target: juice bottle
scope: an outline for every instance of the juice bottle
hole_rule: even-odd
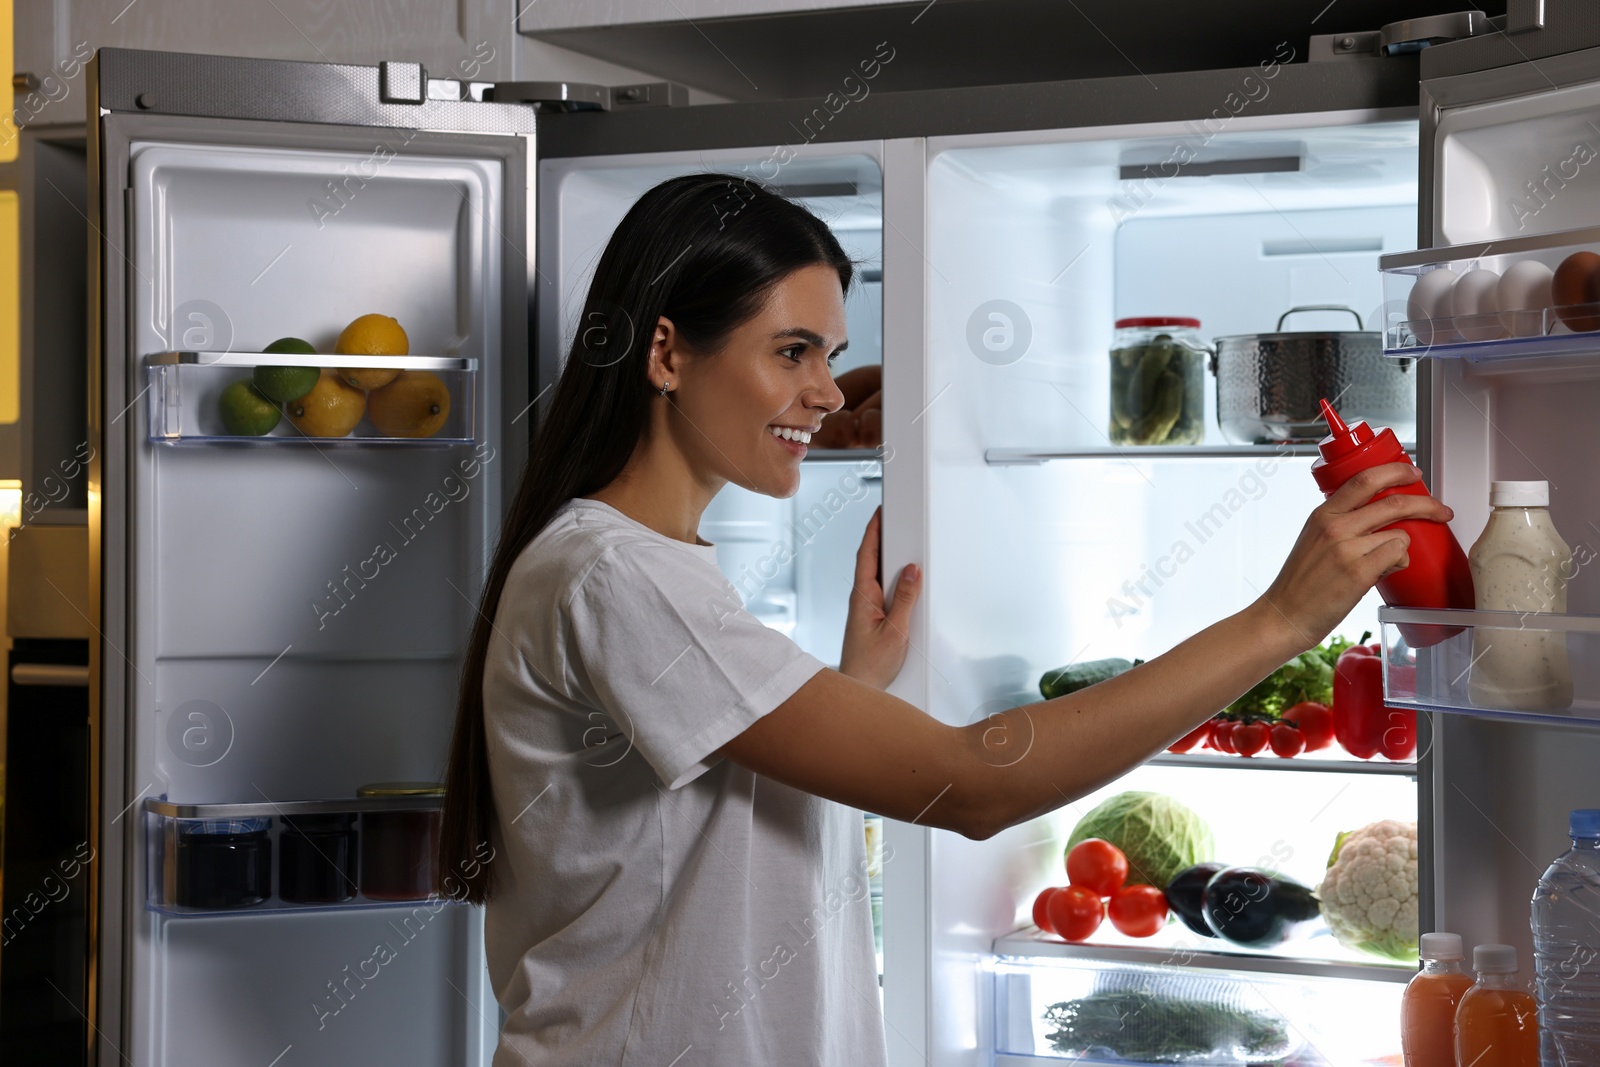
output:
[[[1478,979],[1462,996],[1456,1015],[1456,1056],[1458,1064],[1476,1067],[1540,1067],[1536,1002],[1517,977],[1517,954],[1514,946],[1490,944],[1476,946],[1473,960]]]
[[[1385,603],[1392,607],[1473,609],[1475,605],[1473,580],[1466,555],[1448,525],[1428,520],[1406,519],[1384,528],[1401,528],[1409,537],[1408,566],[1379,580],[1376,586]],[[1332,494],[1353,476],[1373,466],[1410,461],[1391,428],[1375,431],[1362,420],[1348,427],[1324,398],[1320,408],[1331,433],[1318,443],[1320,458],[1312,465],[1312,474],[1325,496]],[[1461,632],[1461,628],[1412,624],[1397,625],[1407,644],[1413,648],[1429,647]],[[1375,499],[1397,494],[1430,495],[1420,481],[1379,491]]]
[[[1424,968],[1407,984],[1402,1003],[1402,1043],[1405,1067],[1457,1067],[1454,1031],[1457,1008],[1462,996],[1474,981],[1465,969],[1462,938],[1453,933],[1426,933],[1420,937],[1420,953]]]

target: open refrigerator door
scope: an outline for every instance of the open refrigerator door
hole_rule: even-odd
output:
[[[484,972],[481,912],[454,902],[430,872],[461,658],[501,509],[525,456],[534,109],[482,102],[459,83],[433,85],[411,64],[364,68],[103,50],[90,70],[92,224],[95,232],[90,434],[91,577],[96,631],[91,664],[97,827],[89,848],[99,869],[95,1025],[100,1063],[369,1062],[488,1063],[499,1015]],[[372,314],[377,342],[334,347],[348,323]]]
[[[1416,670],[1386,678],[1389,702],[1431,713],[1433,744],[1422,760],[1425,811],[1423,929],[1459,932],[1468,944],[1503,943],[1517,947],[1523,980],[1535,971],[1529,902],[1548,863],[1567,848],[1568,812],[1600,805],[1595,776],[1600,747],[1600,590],[1589,571],[1600,543],[1600,482],[1593,474],[1600,373],[1596,292],[1587,291],[1584,267],[1600,248],[1600,187],[1595,178],[1597,133],[1593,118],[1600,99],[1600,50],[1591,49],[1439,78],[1422,81],[1420,250],[1383,257],[1388,314],[1386,347],[1395,358],[1416,357],[1427,378],[1419,443],[1433,490],[1456,511],[1453,526],[1463,545],[1471,545],[1489,521],[1491,481],[1548,482],[1549,515],[1573,554],[1559,579],[1565,605],[1546,587],[1522,610],[1435,612],[1386,609],[1385,640],[1391,643],[1401,623],[1449,623],[1456,636],[1416,653]],[[1494,683],[1509,654],[1516,668],[1531,670],[1550,690],[1539,699]],[[1458,281],[1493,293],[1490,303],[1453,299]],[[1575,979],[1593,956],[1546,960]],[[1537,578],[1530,570],[1512,591]]]

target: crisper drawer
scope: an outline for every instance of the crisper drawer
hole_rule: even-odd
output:
[[[1287,1067],[1348,1067],[1400,1063],[1399,1008],[1404,984],[1391,980],[1366,980],[1339,975],[1261,971],[1230,966],[1220,955],[1174,952],[1170,963],[1144,964],[1093,958],[996,957],[996,1032],[997,1066],[1062,1062],[1081,1065],[1178,1064],[1212,1067],[1267,1063]]]

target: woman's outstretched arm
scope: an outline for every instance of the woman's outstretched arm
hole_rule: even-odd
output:
[[[1275,582],[1256,602],[1131,671],[1077,693],[1014,709],[969,726],[950,727],[864,680],[826,669],[721,749],[722,756],[792,787],[883,815],[984,838],[1065,804],[1120,776],[1209,718],[1291,657],[1319,643],[1383,574],[1407,565],[1405,533],[1381,528],[1403,518],[1448,521],[1452,512],[1429,496],[1400,495],[1371,500],[1382,489],[1415,481],[1421,476],[1410,464],[1391,464],[1358,474],[1312,513]],[[841,667],[877,682],[892,678],[904,659],[907,604],[901,601],[861,621],[853,616]],[[876,532],[870,530],[862,553],[876,569]],[[901,584],[913,600],[919,583]]]

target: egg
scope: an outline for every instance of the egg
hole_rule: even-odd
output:
[[[1473,269],[1462,275],[1451,288],[1448,295],[1448,301],[1455,328],[1465,341],[1485,341],[1505,337],[1505,330],[1499,318],[1496,292],[1501,278],[1496,272],[1485,269]]]
[[[1502,322],[1511,336],[1521,337],[1540,336],[1544,332],[1543,312],[1552,305],[1552,291],[1553,271],[1543,263],[1532,260],[1525,260],[1512,265],[1502,277],[1497,288],[1496,299]]]
[[[1593,331],[1600,328],[1600,309],[1595,306],[1600,299],[1600,255],[1589,251],[1580,251],[1569,256],[1557,267],[1552,280],[1552,302],[1560,319],[1575,332]]]
[[[1457,338],[1447,322],[1435,323],[1431,321],[1448,319],[1451,312],[1447,303],[1450,292],[1458,277],[1449,267],[1438,267],[1418,277],[1407,299],[1407,313],[1410,329],[1421,344],[1449,343]]]

